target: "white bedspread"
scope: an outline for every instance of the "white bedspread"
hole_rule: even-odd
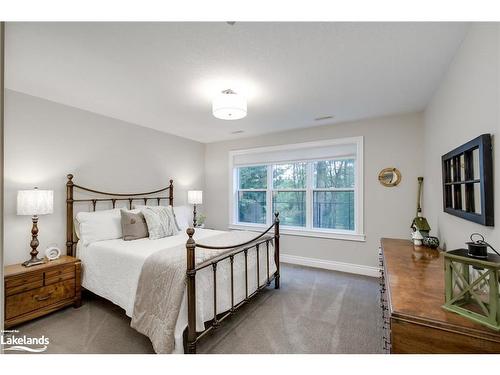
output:
[[[187,234],[179,233],[178,235],[155,240],[143,239],[132,241],[124,241],[120,239],[95,242],[85,246],[78,244],[77,255],[82,260],[82,286],[94,293],[111,301],[124,309],[127,315],[131,318],[134,307],[135,296],[140,274],[145,260],[150,255],[158,251],[183,244],[187,241]],[[212,268],[208,267],[196,274],[197,319],[197,331],[204,331],[204,321],[213,319],[213,275]],[[229,259],[219,263],[217,271],[217,314],[226,311],[231,307],[231,287]],[[234,258],[234,282],[235,304],[245,299],[245,283],[244,256],[242,252]],[[183,353],[183,340],[182,335],[187,323],[187,300],[185,292],[175,330],[175,353]],[[254,249],[248,251],[248,294],[256,290],[257,286],[256,254]],[[202,243],[204,238],[208,238],[225,232],[203,229],[196,229],[194,237],[195,241]],[[260,285],[266,281],[266,249],[261,244],[260,255]],[[270,277],[277,270],[274,261],[274,248],[270,245],[269,254],[269,273]]]

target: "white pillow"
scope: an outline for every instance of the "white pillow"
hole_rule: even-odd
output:
[[[185,205],[183,206],[177,206],[173,207],[174,213],[179,230],[185,232],[187,228],[192,227],[192,221],[193,215],[191,207]]]
[[[148,229],[149,235],[149,239],[153,240],[162,238],[178,234],[178,229],[176,224],[174,215],[173,210],[171,206],[152,206],[150,207],[146,207],[140,211],[144,216]]]
[[[85,245],[98,241],[122,238],[121,217],[120,208],[116,208],[116,209],[91,212],[79,212],[75,218],[75,225],[76,223],[75,231],[78,237],[82,242]]]

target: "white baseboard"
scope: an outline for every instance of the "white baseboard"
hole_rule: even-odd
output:
[[[304,257],[292,255],[284,254],[280,254],[280,262],[293,264],[325,269],[339,271],[349,273],[364,275],[372,277],[379,277],[379,268],[375,267],[368,266],[334,261],[321,259]]]

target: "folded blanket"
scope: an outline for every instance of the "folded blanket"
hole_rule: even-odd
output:
[[[185,245],[161,250],[149,256],[143,265],[137,288],[131,327],[150,338],[156,353],[171,353],[174,349],[174,332],[186,286],[186,249]],[[234,245],[251,240],[257,235],[251,232],[233,231],[214,236],[203,240],[203,244],[213,246],[225,246]],[[196,264],[200,263],[220,255],[229,250],[209,250],[196,248]]]

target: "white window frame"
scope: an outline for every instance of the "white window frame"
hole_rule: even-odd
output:
[[[363,137],[357,137],[343,138],[309,142],[231,151],[229,153],[229,229],[261,230],[272,224],[274,215],[272,211],[272,201],[273,191],[288,191],[284,189],[273,189],[272,183],[273,179],[273,165],[297,162],[307,162],[306,204],[306,227],[280,226],[281,234],[358,241],[365,241],[363,207],[363,161]],[[351,190],[349,189],[317,189],[312,186],[313,171],[312,166],[314,161],[323,160],[331,160],[350,159],[354,157],[355,163],[354,208],[354,230],[327,229],[313,228],[313,191],[320,191]],[[266,191],[266,224],[244,223],[238,223],[238,190],[239,185],[238,176],[238,168],[256,165],[267,165],[267,189],[249,189],[249,191]],[[348,145],[356,145],[356,155],[349,155],[307,160],[294,160],[275,162],[268,162],[233,166],[234,156],[240,155],[317,147]],[[290,189],[289,191],[303,190],[305,189]]]

